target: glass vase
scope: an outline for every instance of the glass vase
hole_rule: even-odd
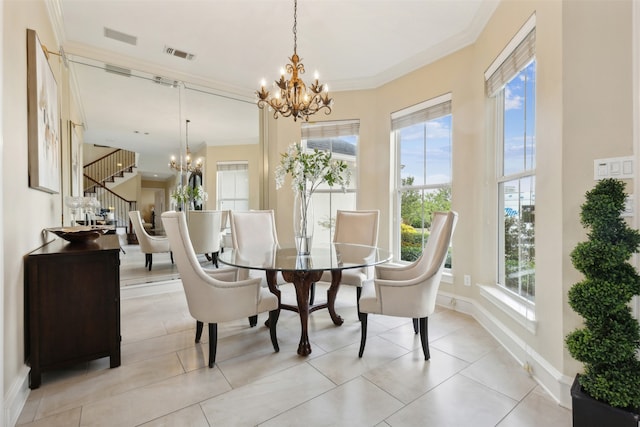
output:
[[[294,235],[297,253],[301,255],[309,255],[312,245],[314,226],[313,202],[312,193],[305,191],[298,191],[295,196],[293,217]]]

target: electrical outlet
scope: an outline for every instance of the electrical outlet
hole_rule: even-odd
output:
[[[471,285],[471,279],[470,275],[464,275],[464,286],[470,287]]]

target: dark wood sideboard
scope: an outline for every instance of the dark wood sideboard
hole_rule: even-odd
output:
[[[25,256],[25,360],[31,367],[28,386],[32,389],[40,387],[42,372],[108,356],[111,368],[119,366],[121,362],[119,255],[120,247],[117,235],[105,235],[86,243],[69,243],[62,239],[56,239]]]

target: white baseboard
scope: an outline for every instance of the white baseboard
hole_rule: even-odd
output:
[[[563,374],[552,366],[548,361],[535,351],[527,346],[525,342],[508,328],[487,310],[479,304],[475,300],[451,294],[444,291],[439,291],[437,299],[437,304],[444,307],[470,315],[476,319],[515,359],[523,368],[527,363],[533,377],[556,401],[560,405],[567,408],[571,408],[570,389],[573,379]]]
[[[30,391],[28,384],[28,377],[30,369],[28,366],[24,365],[16,377],[15,381],[11,384],[7,393],[4,399],[4,408],[5,410],[3,424],[5,426],[15,426],[28,398]]]

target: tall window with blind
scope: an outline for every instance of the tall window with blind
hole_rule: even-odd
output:
[[[535,218],[536,146],[535,123],[536,97],[535,14],[519,32],[499,58],[504,58],[498,63],[494,63],[485,74],[487,94],[495,105],[495,127],[497,173],[495,185],[497,190],[498,244],[498,284],[528,303],[533,303],[535,299]]]
[[[312,151],[316,149],[331,152],[332,158],[346,161],[351,172],[351,183],[344,191],[339,187],[330,187],[324,182],[313,195],[315,225],[313,247],[329,246],[333,238],[333,233],[335,222],[335,214],[337,210],[356,210],[358,181],[357,162],[359,131],[359,120],[349,120],[347,121],[339,121],[312,123],[303,123],[301,128],[303,149]]]
[[[451,210],[452,158],[452,135],[451,94],[447,94],[392,114],[392,131],[397,153],[396,178],[397,199],[396,206],[397,218],[400,218],[396,232],[395,245],[396,258],[405,261],[414,261],[420,256],[429,234],[433,212]],[[445,264],[447,268],[452,268],[450,255]]]
[[[249,189],[248,162],[217,162],[217,209],[222,210],[249,211]]]

